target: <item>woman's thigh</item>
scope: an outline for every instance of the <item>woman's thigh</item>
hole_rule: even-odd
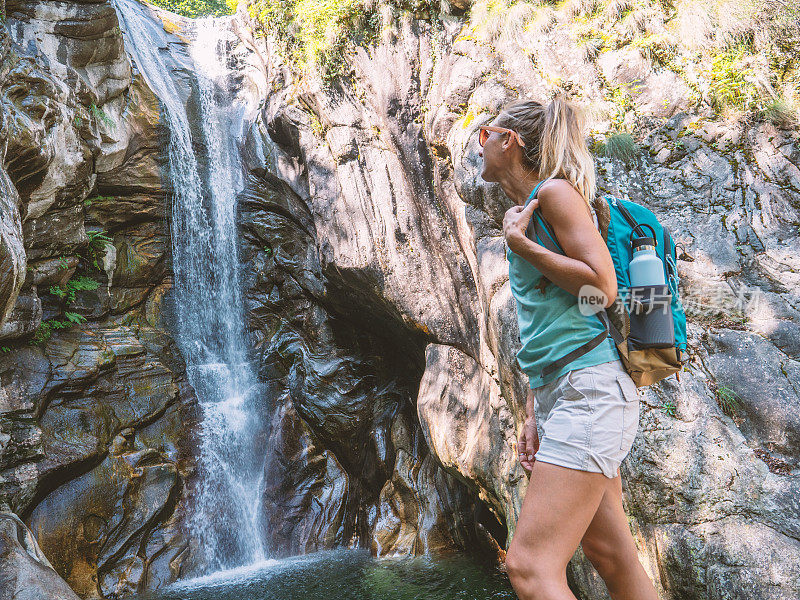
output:
[[[572,557],[593,518],[606,491],[619,477],[611,479],[600,473],[579,470],[543,462],[536,460],[533,466],[526,494],[514,534],[508,551],[509,555],[514,554],[517,561],[524,560],[528,568],[560,574]]]
[[[617,477],[612,480],[613,484],[609,488],[601,500],[600,504],[582,539],[581,544],[585,554],[599,570],[605,567],[611,568],[628,560],[633,561],[638,561],[638,553],[622,503],[622,494],[621,477]]]

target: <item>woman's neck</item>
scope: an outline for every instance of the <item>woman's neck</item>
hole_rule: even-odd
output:
[[[533,190],[540,181],[538,174],[527,170],[518,165],[515,165],[501,176],[499,182],[503,190],[508,197],[518,205],[524,205]]]

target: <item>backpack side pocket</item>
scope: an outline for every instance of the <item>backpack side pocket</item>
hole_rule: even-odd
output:
[[[629,347],[633,350],[652,348],[667,348],[674,347],[675,340],[673,316],[671,307],[672,297],[668,285],[662,285],[634,286],[630,288],[630,332],[628,337]]]

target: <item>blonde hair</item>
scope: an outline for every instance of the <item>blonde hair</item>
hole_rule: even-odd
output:
[[[562,178],[570,182],[591,207],[593,203],[596,191],[596,182],[594,161],[589,151],[583,134],[584,122],[583,116],[579,108],[562,97],[556,96],[546,106],[534,100],[517,100],[505,106],[499,114],[496,124],[516,131],[526,145],[522,148],[526,164],[538,172],[541,178]]]

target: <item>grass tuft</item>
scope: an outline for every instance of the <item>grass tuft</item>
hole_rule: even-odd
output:
[[[626,132],[618,132],[609,134],[606,138],[605,141],[598,145],[597,149],[600,154],[608,158],[615,158],[627,164],[633,161],[638,153],[638,146],[632,136]]]

